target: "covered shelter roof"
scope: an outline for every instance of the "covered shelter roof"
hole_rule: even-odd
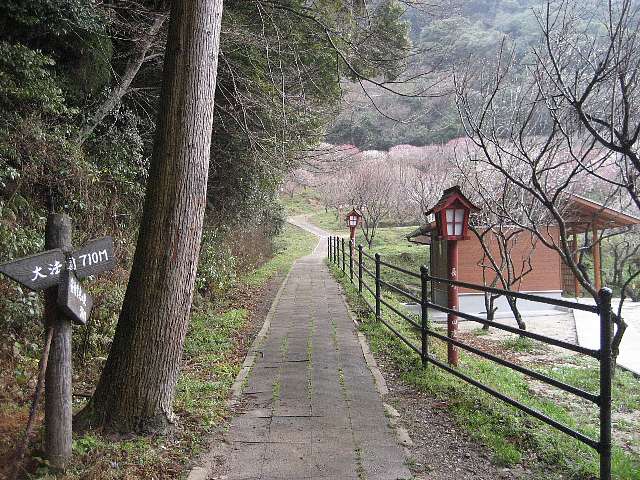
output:
[[[419,227],[415,230],[406,235],[407,240],[412,243],[426,245],[431,245],[431,231],[436,230],[436,221],[425,224]]]
[[[567,228],[569,234],[578,234],[615,228],[622,228],[640,224],[640,217],[623,212],[600,203],[575,194],[568,194],[568,202],[565,211],[565,216]],[[422,244],[431,244],[430,232],[436,229],[436,223],[432,222],[421,226],[407,235],[407,240],[413,243]]]
[[[640,224],[640,218],[606,206],[597,202],[575,194],[569,194],[569,199],[565,215],[569,233],[574,234],[578,234],[596,230],[599,231],[607,229],[616,228],[628,227],[633,225]]]

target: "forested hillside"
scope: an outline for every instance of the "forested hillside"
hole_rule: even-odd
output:
[[[106,235],[114,237],[118,267],[85,283],[96,304],[88,325],[73,331],[73,361],[84,366],[76,375],[76,411],[91,396],[111,346],[124,299],[145,202],[147,180],[160,170],[154,160],[174,148],[174,131],[162,124],[162,85],[179,91],[182,86],[165,70],[165,58],[183,59],[185,45],[168,44],[171,5],[203,5],[199,2],[56,0],[9,0],[0,3],[0,263],[44,250],[44,229],[48,213],[68,213],[74,224],[74,246],[84,245],[87,240]],[[392,78],[409,43],[407,25],[398,20],[403,11],[395,0],[379,2],[364,22],[361,1],[320,2],[310,9],[305,1],[226,0],[222,17],[215,88],[199,94],[214,113],[210,150],[203,238],[195,288],[193,309],[204,323],[216,321],[212,316],[226,314],[226,307],[248,308],[256,303],[233,292],[247,288],[241,280],[270,259],[285,255],[288,261],[307,250],[295,244],[302,235],[288,231],[290,250],[282,249],[285,212],[276,197],[281,181],[321,139],[327,124],[340,108],[340,81],[368,76]],[[42,337],[43,297],[4,278],[0,279],[0,405],[0,423],[13,422],[0,436],[0,466],[9,466],[35,384]],[[236,331],[222,329],[226,355],[232,355]],[[201,233],[175,219],[179,234],[189,233],[196,246]],[[175,168],[162,184],[169,191],[182,172]],[[192,287],[188,285],[179,303],[188,313]],[[172,380],[163,386],[171,398],[176,387]],[[183,212],[183,219],[199,217],[201,212]],[[182,338],[177,336],[173,348],[182,351]],[[147,209],[155,209],[154,198],[146,200]],[[158,245],[166,253],[174,245]],[[169,158],[168,166],[177,165],[177,158]],[[130,304],[137,301],[135,287]],[[148,278],[137,278],[143,287]],[[174,117],[171,124],[182,126]]]
[[[101,234],[115,234],[122,266],[127,266],[142,206],[158,106],[168,13],[151,2],[116,2],[104,4],[86,0],[10,0],[0,5],[0,250],[4,261],[42,249],[44,220],[48,211],[64,211],[76,220],[77,244]],[[222,58],[215,95],[215,116],[209,183],[206,238],[222,244],[238,224],[267,240],[280,229],[284,217],[275,195],[282,178],[296,165],[303,151],[316,145],[328,120],[339,109],[340,91],[337,73],[342,69],[335,50],[351,56],[346,40],[359,35],[357,28],[341,28],[329,45],[323,28],[310,13],[300,15],[300,2],[271,6],[271,2],[228,1],[225,5],[221,39]],[[394,69],[394,62],[384,64],[362,56],[378,37],[390,52],[406,43],[404,24],[389,30],[402,12],[394,2],[381,2],[378,28],[361,48],[360,57],[354,61],[361,71],[375,76]],[[324,22],[340,25],[349,9],[336,4],[311,13],[325,16]],[[3,308],[14,308],[22,293],[11,288],[2,296]],[[13,316],[4,321],[24,323]]]
[[[540,37],[540,30],[534,12],[539,11],[543,4],[540,0],[480,0],[471,2],[465,1],[444,2],[439,5],[430,4],[406,9],[402,19],[409,23],[413,52],[407,77],[423,76],[412,81],[412,87],[401,90],[411,96],[399,96],[370,83],[345,85],[347,104],[330,129],[327,141],[337,144],[351,144],[363,149],[375,149],[386,150],[395,145],[406,144],[420,146],[446,142],[461,135],[460,123],[452,95],[451,77],[456,67],[467,67],[471,61],[480,71],[487,60],[495,60],[503,41],[519,57],[523,57]]]

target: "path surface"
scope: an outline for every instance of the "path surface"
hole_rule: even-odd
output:
[[[627,300],[623,306],[622,315],[628,325],[621,342],[619,355],[617,360],[619,365],[631,371],[637,375],[640,375],[640,303],[631,302]],[[578,340],[579,345],[595,349],[600,349],[600,323],[598,315],[579,310],[573,310]],[[613,310],[617,311],[619,303],[619,299],[615,297],[612,301]],[[582,298],[578,301],[585,303],[593,304],[595,303],[592,299]]]
[[[222,472],[211,478],[231,480],[311,479],[342,480],[360,479],[373,480],[396,480],[411,477],[404,461],[403,453],[385,416],[383,404],[367,364],[352,321],[337,283],[331,276],[324,261],[326,255],[325,232],[297,217],[291,221],[321,237],[314,254],[296,261],[271,309],[269,330],[255,350],[257,355],[241,397],[245,412],[233,419],[225,440],[231,446]]]

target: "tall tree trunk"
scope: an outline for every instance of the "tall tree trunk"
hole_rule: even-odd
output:
[[[209,165],[221,17],[223,0],[181,0],[172,3],[158,123],[142,221],[131,276],[110,353],[92,401],[78,417],[77,427],[100,426],[110,431],[163,432],[173,421],[172,406],[192,300],[206,200],[207,173]]]

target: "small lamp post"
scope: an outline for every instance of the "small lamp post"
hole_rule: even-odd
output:
[[[435,214],[437,238],[441,240],[447,240],[448,266],[449,280],[457,280],[458,262],[458,240],[464,240],[468,239],[469,216],[471,212],[476,212],[480,210],[463,195],[459,186],[455,186],[445,190],[441,198],[436,205],[426,212],[426,215]],[[458,290],[457,286],[449,284],[448,289],[448,306],[450,310],[458,311],[459,307]],[[458,316],[449,312],[447,322],[447,333],[449,338],[455,339],[458,326]],[[458,354],[455,345],[448,343],[448,363],[453,366],[458,366]]]
[[[354,208],[345,218],[347,225],[350,229],[350,242],[351,254],[353,257],[355,245],[355,234],[356,228],[360,225],[362,216],[358,211]]]

